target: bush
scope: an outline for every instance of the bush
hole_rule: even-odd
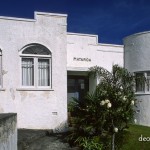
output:
[[[99,143],[99,138],[95,137],[90,139],[91,138],[88,138],[84,137],[86,138],[81,138],[80,140],[80,138],[76,140],[79,140],[79,144],[83,149],[84,150],[102,150],[102,144]]]
[[[81,101],[74,99],[74,102],[72,102],[70,109],[71,112],[74,117],[74,129],[69,137],[74,143],[80,145],[84,149],[89,147],[95,146],[95,150],[96,150],[96,146],[101,146],[101,150],[102,148],[101,142],[103,145],[103,149],[110,149],[110,147],[115,148],[119,148],[122,142],[118,142],[115,147],[115,135],[117,136],[121,135],[123,139],[124,129],[127,129],[129,122],[133,119],[135,102],[136,102],[133,87],[135,83],[135,77],[125,69],[117,65],[113,65],[112,72],[110,72],[105,69],[101,67],[94,67],[90,68],[90,75],[94,75],[94,77],[99,77],[100,81],[96,88],[94,92],[87,94],[85,98]],[[100,143],[96,143],[94,137],[98,137]]]

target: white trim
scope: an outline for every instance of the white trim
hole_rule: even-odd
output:
[[[51,63],[52,62],[51,58],[39,57],[22,57],[21,55],[20,59],[21,57],[21,65],[22,63],[22,58],[33,58],[34,65],[33,63],[34,69],[34,73],[33,71],[34,75],[34,85],[32,86],[23,86],[22,83],[22,68],[21,69],[21,87],[24,89],[33,89],[31,88],[35,89],[39,89],[38,88],[42,89],[47,88],[52,88],[52,74],[51,76],[52,72],[51,74],[52,70]],[[48,59],[49,61],[49,86],[39,86],[38,83],[38,59]],[[22,67],[22,64],[21,66]]]
[[[87,67],[67,67],[67,71],[89,71],[89,68]]]
[[[150,95],[150,92],[136,92],[135,95]]]
[[[20,77],[20,80],[19,85],[22,85],[22,57],[19,57],[19,68],[20,74],[19,72]]]
[[[19,50],[19,55],[26,55],[26,54],[22,54],[23,51],[30,47],[35,46],[41,46],[48,50],[49,51],[49,55],[47,56],[51,56],[52,55],[52,51],[51,53],[50,48],[48,48],[42,44],[40,43],[31,43],[26,45],[20,49]],[[35,55],[33,54],[29,54],[30,55]],[[40,55],[39,54],[39,56],[40,56]],[[43,55],[42,54],[42,56],[43,56]],[[45,55],[44,54],[44,56],[45,56]],[[28,54],[27,54],[27,55],[28,55]]]
[[[37,75],[38,73],[38,59],[40,59],[45,60],[43,59],[49,60],[49,65],[48,63],[49,69],[49,86],[39,86],[38,83],[38,75],[36,76],[37,78],[36,80],[37,84],[36,82],[37,88],[41,87],[39,88],[47,88],[45,87],[51,88],[52,87],[51,80],[51,70],[52,72],[51,68],[50,64],[51,66],[51,58],[47,59],[49,58],[40,57],[38,58],[37,59],[37,68],[36,66],[37,70]]]
[[[36,12],[35,10],[34,15],[34,19],[23,18],[13,17],[0,16],[0,19],[7,20],[21,21],[30,22],[36,22],[38,14],[39,15],[47,16],[60,17],[65,17],[69,16],[66,14],[52,13],[40,12]]]
[[[18,91],[54,91],[54,89],[49,88],[45,87],[47,88],[32,88],[26,87],[28,88],[22,87],[15,89]]]
[[[83,36],[92,37],[96,39],[96,42],[95,42],[97,46],[98,42],[98,35],[90,34],[77,33],[67,32],[67,35],[72,35]]]
[[[30,54],[20,54],[21,57],[40,57],[51,58],[51,55],[42,55]]]
[[[113,44],[102,43],[98,43],[98,46],[108,46],[115,47],[119,47],[123,48],[124,46],[125,45]]]
[[[21,49],[19,51],[19,55],[21,59],[20,60],[20,64],[22,64],[22,57],[23,58],[33,58],[34,64],[34,73],[33,71],[34,77],[34,86],[25,86],[22,85],[22,65],[20,67],[21,71],[20,69],[21,75],[21,84],[20,84],[23,88],[24,89],[32,89],[32,87],[35,89],[38,89],[39,87],[42,88],[42,89],[47,87],[48,88],[52,88],[52,65],[51,67],[52,59],[52,54],[50,50],[46,47],[45,46],[38,43],[31,43],[25,46]],[[49,61],[49,86],[39,86],[38,83],[38,59],[48,59]],[[47,49],[46,50],[50,51],[49,52],[49,54],[47,55],[30,54],[22,54],[22,52],[31,46],[38,46],[38,45],[43,47]]]
[[[113,51],[107,50],[96,50],[99,51],[106,52],[119,53],[123,53],[123,51],[117,51],[113,50],[115,51],[111,50]]]
[[[37,20],[33,19],[28,19],[22,18],[12,17],[0,16],[0,19],[7,20],[21,21],[30,22],[35,22]]]
[[[33,83],[34,88],[37,88],[38,86],[38,59],[35,57],[33,57],[34,61],[34,69],[33,73],[34,81],[34,85]]]
[[[0,86],[0,91],[5,91],[6,89],[5,88],[1,88]]]
[[[123,41],[131,37],[139,36],[140,35],[145,34],[149,34],[150,32],[150,31],[145,31],[143,32],[135,33],[131,35],[127,36],[123,38]]]
[[[49,16],[60,17],[67,17],[69,15],[65,14],[53,13],[41,12],[35,11],[34,13],[34,17],[35,19],[37,15]]]
[[[49,82],[50,86],[49,84],[50,88],[52,88],[52,57],[49,61],[49,73],[50,71],[49,78],[50,76],[49,80],[50,84]]]
[[[74,35],[85,36],[94,37],[98,38],[98,35],[92,34],[79,33],[67,32],[67,35]]]
[[[143,91],[147,92],[148,91],[147,88],[147,84],[145,82],[144,87],[145,90]],[[144,72],[144,76],[146,79],[147,80],[147,74],[148,73]],[[146,82],[147,82],[148,81],[146,81]]]
[[[141,94],[150,94],[150,91],[148,91],[148,89],[147,89],[147,83],[146,83],[147,81],[144,83],[144,91],[137,91],[135,92],[136,95],[141,95]],[[139,72],[134,72],[134,75],[138,74],[139,73],[140,74],[140,73],[143,74],[146,79],[147,80],[147,73],[150,72],[150,71],[139,71]],[[135,85],[135,90],[136,90],[136,85]],[[150,89],[149,90],[150,90]]]

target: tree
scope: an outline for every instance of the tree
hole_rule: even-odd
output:
[[[124,68],[117,66],[119,65],[114,65],[112,68],[112,73],[107,70],[101,67],[96,66],[89,69],[89,75],[95,76],[93,77],[99,78],[100,82],[99,83],[96,87],[95,91],[91,93],[88,93],[84,100],[83,101],[79,101],[75,100],[73,106],[72,113],[74,114],[75,120],[75,124],[73,133],[71,135],[80,143],[82,139],[86,137],[93,140],[96,137],[97,140],[99,136],[99,141],[101,142],[102,137],[107,137],[111,136],[112,146],[111,144],[112,150],[116,149],[115,148],[115,135],[117,132],[121,132],[128,127],[129,122],[133,119],[134,113],[134,107],[136,99],[135,98],[134,91],[135,79],[134,75],[130,73]],[[103,142],[102,145],[108,145]]]
[[[90,74],[94,75],[96,77],[100,78],[100,82],[97,86],[97,90],[100,94],[98,95],[102,98],[101,104],[100,102],[101,107],[105,107],[105,113],[102,114],[106,116],[103,126],[103,129],[107,131],[111,134],[112,134],[112,149],[114,149],[114,144],[115,132],[121,131],[126,128],[128,128],[128,123],[132,120],[134,113],[133,105],[135,104],[135,98],[134,91],[135,79],[134,75],[130,73],[125,69],[117,65],[113,65],[112,72],[110,72],[105,69],[101,67],[94,67],[90,68]]]

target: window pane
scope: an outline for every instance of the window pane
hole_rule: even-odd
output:
[[[33,44],[31,45],[30,45],[21,53],[26,54],[32,54],[45,55],[51,55],[50,51],[45,47],[41,45],[37,44]]]
[[[34,67],[33,58],[22,58],[22,85],[25,86],[33,86],[34,84]]]
[[[136,92],[145,91],[145,84],[144,77],[144,73],[136,73]]]
[[[49,67],[49,59],[38,59],[38,85],[41,86],[49,86],[50,84],[50,79],[49,76],[50,78]]]
[[[147,72],[147,91],[150,91],[150,72]]]

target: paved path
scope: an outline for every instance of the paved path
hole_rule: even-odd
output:
[[[78,150],[78,148],[71,148],[68,143],[65,142],[64,138],[65,136],[61,134],[52,134],[48,135],[47,136],[46,131],[33,130],[19,130],[18,133],[18,150]]]

